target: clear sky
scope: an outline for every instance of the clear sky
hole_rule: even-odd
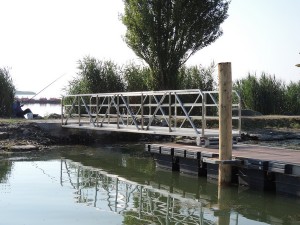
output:
[[[110,59],[121,65],[131,60],[141,62],[127,46],[121,37],[125,34],[126,28],[119,19],[119,14],[123,12],[123,0],[0,0],[0,25],[1,29],[0,42],[0,68],[6,67],[10,68],[10,73],[18,90],[38,92],[60,76],[65,74],[61,79],[41,93],[38,97],[58,97],[63,93],[62,89],[76,74],[77,61],[88,55],[92,56],[100,60]],[[232,0],[228,11],[229,17],[222,25],[223,35],[215,42],[198,52],[188,60],[187,65],[209,65],[212,61],[218,62],[232,62],[233,80],[245,77],[250,72],[260,75],[262,71],[273,75],[287,83],[291,81],[297,82],[300,78],[300,68],[294,66],[300,62],[300,31],[299,27],[300,17],[300,0]]]

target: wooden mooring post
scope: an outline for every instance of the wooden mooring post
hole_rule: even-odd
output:
[[[218,66],[219,88],[219,161],[226,160],[232,160],[232,83],[231,62],[226,62],[224,63],[219,63]],[[221,163],[219,166],[219,171],[218,182],[219,186],[222,185],[231,183],[231,165],[225,165]]]

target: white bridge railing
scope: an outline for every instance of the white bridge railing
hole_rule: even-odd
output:
[[[171,90],[165,91],[131,92],[107,93],[67,95],[62,98],[62,115],[61,122],[63,127],[86,129],[91,129],[113,131],[136,132],[170,135],[188,136],[200,138],[218,137],[218,122],[219,118],[218,111],[219,104],[217,91],[202,91],[198,89],[190,90]],[[240,136],[241,132],[241,111],[240,96],[233,90],[232,97],[232,102],[233,114],[232,118],[233,130],[233,136]]]

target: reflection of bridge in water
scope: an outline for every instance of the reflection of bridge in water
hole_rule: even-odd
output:
[[[74,190],[75,202],[93,207],[101,211],[118,213],[124,217],[123,224],[198,224],[203,225],[216,224],[221,217],[226,217],[224,225],[235,224],[256,223],[255,221],[265,222],[267,224],[289,225],[296,224],[300,224],[299,216],[300,206],[291,201],[280,196],[257,194],[243,190],[231,188],[225,191],[227,208],[220,210],[221,201],[218,201],[218,186],[207,182],[203,183],[197,179],[180,175],[177,178],[169,177],[174,182],[174,186],[166,180],[166,176],[164,175],[155,180],[143,181],[145,185],[140,184],[118,176],[110,174],[101,169],[89,166],[85,166],[79,163],[69,160],[63,159],[61,162],[61,186],[69,186]],[[158,171],[157,175],[168,174],[166,171]],[[187,183],[188,187],[182,185]]]
[[[77,203],[81,203],[95,207],[99,210],[118,213],[124,216],[124,224],[127,224],[126,221],[136,221],[138,225],[142,222],[149,224],[215,224],[217,218],[214,215],[214,211],[210,209],[211,205],[209,201],[202,199],[184,198],[182,193],[170,193],[166,190],[158,189],[148,185],[141,185],[117,176],[109,174],[102,170],[91,167],[84,166],[78,163],[68,160],[61,160],[61,185],[65,186],[70,185],[75,190],[74,194]],[[231,213],[234,221],[238,224],[238,213]]]

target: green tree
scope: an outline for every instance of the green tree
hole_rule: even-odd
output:
[[[92,57],[88,56],[83,58],[83,60],[78,60],[78,71],[77,76],[73,80],[69,82],[67,89],[68,94],[93,93],[119,92],[124,91],[125,85],[124,87],[124,82],[122,78],[122,72],[118,65],[111,61],[100,61]]]
[[[260,78],[259,81],[260,86],[259,87],[259,97],[258,102],[259,102],[257,111],[261,112],[264,114],[285,114],[285,103],[284,99],[285,91],[285,84],[280,80],[276,80],[275,76],[267,75],[266,73],[262,73]]]
[[[259,83],[257,79],[256,75],[247,74],[249,75],[247,77],[240,80],[236,80],[233,85],[233,88],[240,94],[242,101],[242,107],[248,109],[256,110],[258,107]]]
[[[177,89],[177,77],[179,68],[188,60],[191,55],[215,41],[222,33],[220,25],[227,17],[229,2],[224,0],[175,0],[177,1],[167,0],[163,1],[159,0],[124,0],[125,6],[125,12],[121,19],[128,29],[125,36],[125,41],[132,50],[149,65],[154,79],[154,86],[156,90],[167,89]]]
[[[285,99],[287,112],[289,112],[286,114],[300,115],[300,81],[296,82],[298,83],[291,82],[286,88]]]
[[[8,116],[12,115],[12,105],[14,101],[15,91],[15,87],[14,85],[8,69],[6,68],[0,68],[0,107],[0,116]]]
[[[149,67],[144,67],[136,65],[133,63],[129,63],[123,67],[123,74],[126,85],[126,91],[131,91],[129,92],[138,91],[148,91],[153,90],[153,81],[151,73]]]
[[[178,89],[199,89],[203,91],[210,91],[214,89],[216,85],[213,76],[213,74],[215,70],[215,66],[214,61],[210,66],[206,67],[201,66],[203,65],[187,67],[188,66],[182,66],[179,70],[178,81]]]
[[[275,76],[272,76],[265,73],[262,73],[258,79],[255,75],[248,74],[246,78],[239,80],[235,81],[234,88],[241,96],[243,107],[257,111],[267,115],[270,114],[285,114],[287,109],[286,99],[285,95],[286,89],[284,82],[276,79]]]

